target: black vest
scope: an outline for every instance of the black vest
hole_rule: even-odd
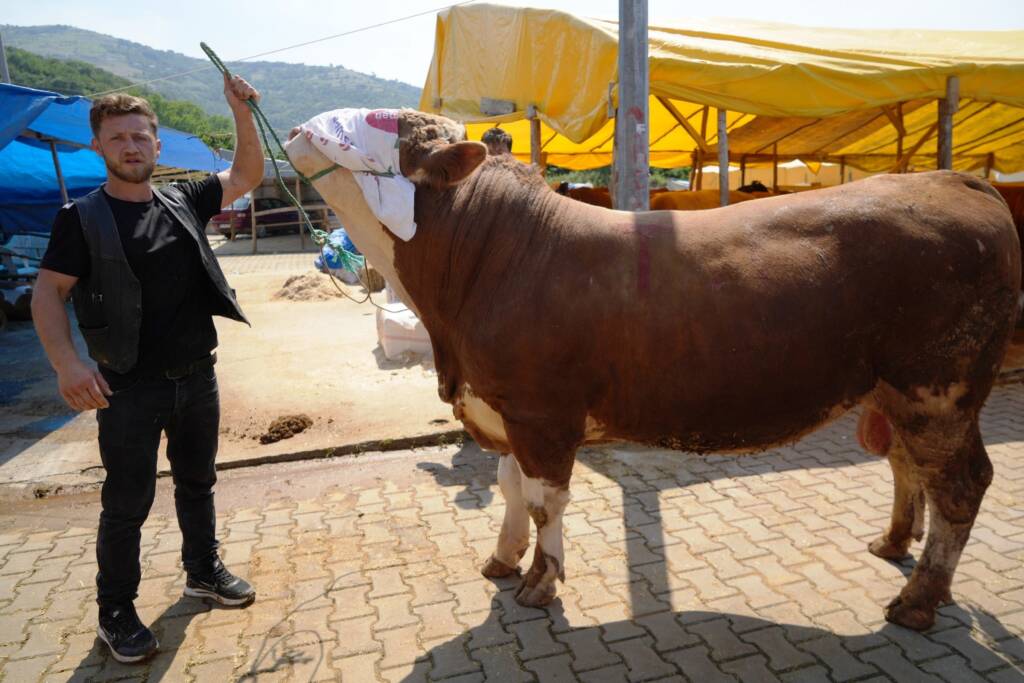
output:
[[[78,212],[90,256],[90,272],[88,277],[80,278],[72,290],[72,296],[79,327],[86,342],[90,357],[100,365],[121,374],[129,372],[137,363],[140,327],[142,318],[142,296],[141,287],[126,258],[112,211],[101,186],[84,197],[73,200]],[[176,187],[168,186],[160,190],[153,189],[154,197],[185,229],[197,244],[201,261],[214,287],[215,299],[211,305],[211,313],[248,323],[203,233],[204,228],[186,197]]]

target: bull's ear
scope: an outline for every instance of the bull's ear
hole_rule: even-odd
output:
[[[464,141],[442,146],[430,153],[424,160],[421,166],[423,180],[437,189],[444,189],[460,182],[470,175],[485,159],[487,155],[487,148],[483,143],[472,141]]]

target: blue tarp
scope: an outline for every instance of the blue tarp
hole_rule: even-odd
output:
[[[0,229],[9,234],[24,232],[49,232],[53,217],[62,202],[49,144],[18,136],[29,130],[60,142],[56,148],[69,197],[78,197],[90,191],[105,181],[105,167],[100,157],[87,148],[93,139],[88,116],[91,102],[83,97],[65,97],[56,93],[0,83]],[[161,126],[158,133],[163,148],[158,162],[163,166],[192,170],[214,172],[229,168],[229,163],[219,158],[198,137]]]

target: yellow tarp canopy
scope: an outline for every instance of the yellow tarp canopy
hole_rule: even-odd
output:
[[[954,128],[954,166],[967,169],[988,165],[1006,173],[1024,168],[1024,31],[995,32],[828,29],[745,21],[696,19],[649,27],[651,164],[665,168],[691,164],[691,153],[701,147],[681,119],[700,137],[706,106],[728,110],[730,158],[757,164],[777,149],[780,159],[800,158],[806,162],[839,161],[870,171],[890,170],[896,162],[898,122],[904,130],[902,149],[910,166],[935,167],[935,99],[944,95],[947,76],[958,75],[961,101]],[[562,12],[490,5],[454,7],[438,15],[433,59],[422,96],[420,108],[472,123],[470,135],[475,138],[497,121],[514,136],[516,155],[529,156],[529,123],[523,120],[532,104],[543,124],[541,136],[547,163],[574,169],[610,164],[613,124],[609,116],[617,79],[617,22],[576,17]],[[716,114],[712,108],[704,132],[703,158],[716,159]],[[497,116],[482,107],[487,100],[510,102],[512,111]]]

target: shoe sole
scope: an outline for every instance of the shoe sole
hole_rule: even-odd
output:
[[[121,663],[136,663],[141,662],[153,656],[158,650],[159,646],[159,642],[157,641],[152,651],[141,655],[133,656],[127,656],[119,654],[112,646],[104,630],[100,626],[97,630],[98,637],[106,644],[111,654],[115,660]]]
[[[194,588],[185,586],[184,593],[185,597],[204,598],[208,598],[222,605],[229,606],[244,606],[252,603],[255,599],[255,593],[249,595],[241,598],[227,598],[214,592],[200,588]]]

